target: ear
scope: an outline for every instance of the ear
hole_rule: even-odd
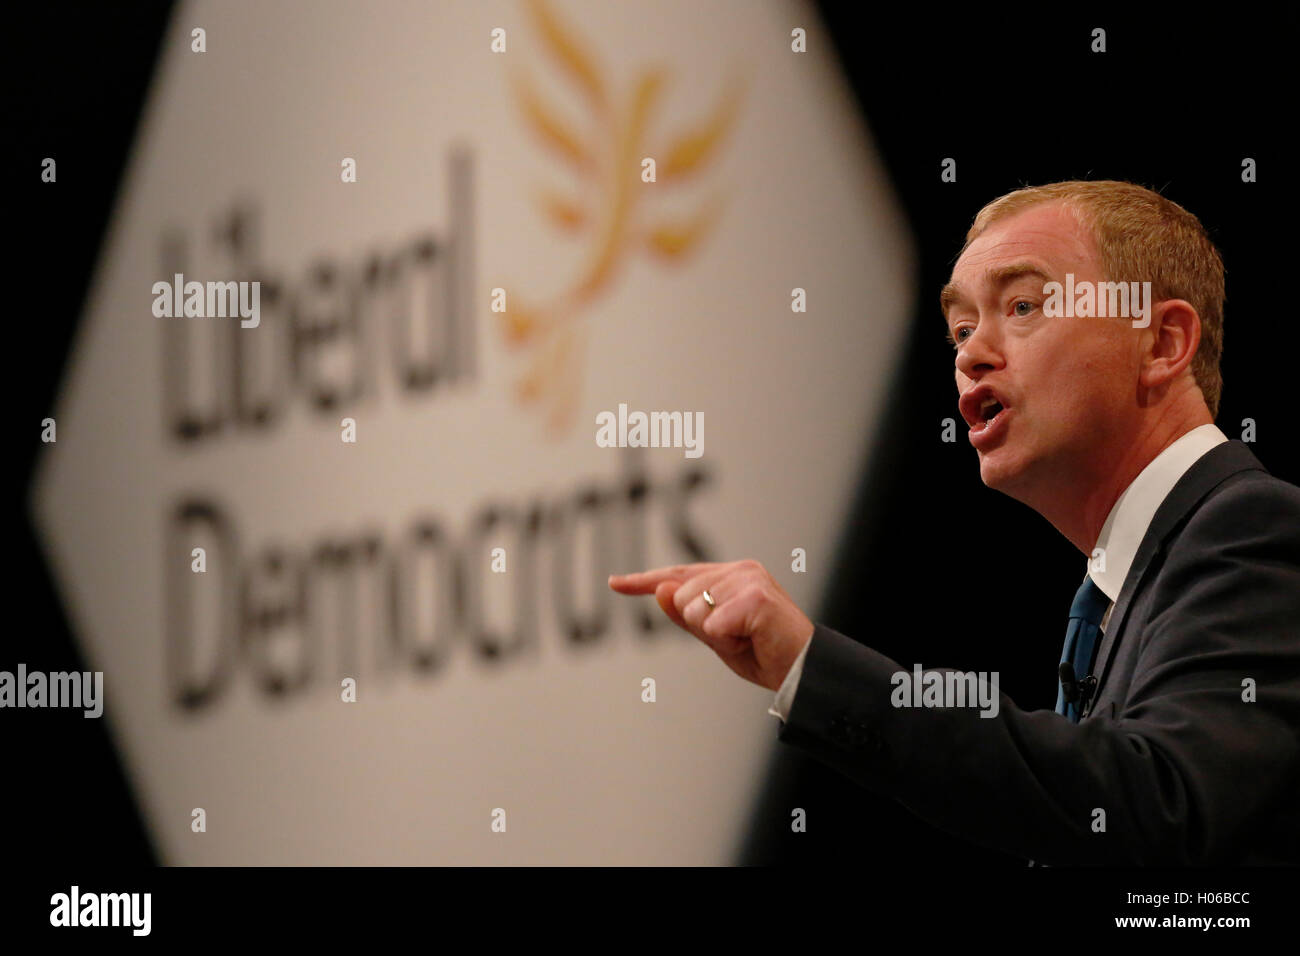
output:
[[[1159,389],[1178,379],[1189,367],[1196,353],[1200,339],[1200,317],[1191,304],[1182,299],[1169,299],[1153,304],[1150,326],[1144,332],[1139,381],[1144,388]]]

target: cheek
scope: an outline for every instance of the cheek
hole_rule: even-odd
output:
[[[1131,404],[1136,380],[1136,368],[1130,351],[1131,343],[1121,335],[1110,335],[1098,344],[1086,362],[1087,390],[1091,400],[1097,408],[1119,409]]]
[[[1027,423],[1031,434],[1052,443],[1066,435],[1075,434],[1098,420],[1098,398],[1109,376],[1108,368],[1099,361],[1102,356],[1081,350],[1076,346],[1066,342],[1057,349],[1044,351],[1036,356],[1032,368],[1021,380],[1027,400]]]
[[[1132,388],[1125,356],[1115,342],[1099,342],[1068,354],[1065,360],[1053,364],[1042,403],[1044,414],[1039,420],[1040,425],[1055,434],[1070,435],[1091,441],[1112,431],[1132,401]]]
[[[1055,398],[1064,405],[1091,402],[1118,394],[1128,374],[1129,357],[1125,349],[1126,343],[1104,329],[1095,328],[1058,342],[1050,353],[1042,355],[1043,378]],[[1078,322],[1097,321],[1078,318]]]

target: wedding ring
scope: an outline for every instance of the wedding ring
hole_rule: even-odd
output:
[[[715,608],[717,604],[706,588],[702,593],[702,596],[706,603],[711,608]]]

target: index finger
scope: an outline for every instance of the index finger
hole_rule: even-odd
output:
[[[677,565],[619,575],[610,575],[608,581],[609,586],[616,591],[626,594],[652,594],[661,582],[671,580],[683,581],[703,571],[719,567],[718,563],[693,563],[695,564]]]

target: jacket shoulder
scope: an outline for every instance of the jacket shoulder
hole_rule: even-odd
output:
[[[1176,547],[1180,543],[1204,544],[1211,541],[1248,543],[1265,541],[1286,542],[1293,546],[1300,546],[1300,488],[1262,470],[1252,469],[1232,474],[1212,490],[1187,516],[1177,534],[1170,536],[1170,544]]]

